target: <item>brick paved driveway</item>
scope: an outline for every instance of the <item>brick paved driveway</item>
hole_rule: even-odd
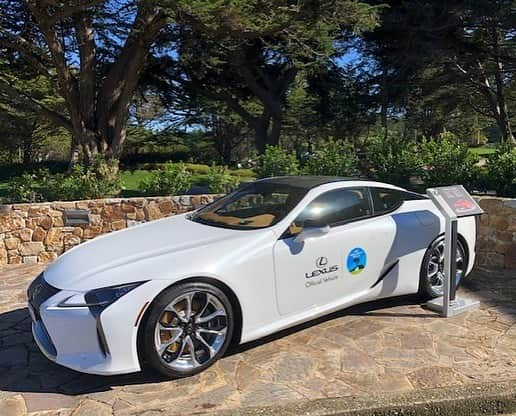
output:
[[[476,269],[461,291],[482,301],[481,309],[445,320],[420,307],[414,297],[379,302],[353,308],[245,347],[227,357],[199,376],[175,381],[161,380],[150,374],[103,377],[80,374],[55,365],[44,358],[33,343],[30,332],[30,320],[25,304],[25,290],[29,281],[41,270],[38,266],[10,266],[0,268],[0,415],[35,414],[111,415],[152,414],[161,412],[183,415],[235,408],[268,405],[291,401],[386,392],[401,392],[434,387],[516,379],[516,272]]]

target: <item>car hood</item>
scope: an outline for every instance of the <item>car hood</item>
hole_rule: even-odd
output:
[[[191,221],[183,214],[139,225],[98,237],[73,248],[61,256],[45,270],[45,280],[51,285],[61,289],[73,288],[75,283],[109,270],[121,266],[174,252],[201,247],[228,239],[241,237],[243,233],[250,234],[254,231],[245,231],[220,228],[201,224]]]

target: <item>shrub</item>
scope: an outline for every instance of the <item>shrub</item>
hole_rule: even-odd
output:
[[[89,167],[78,164],[73,167],[69,174],[50,174],[47,169],[41,169],[32,174],[26,173],[8,182],[8,198],[10,202],[36,202],[56,200],[67,200],[94,199],[118,195],[121,188],[116,161],[106,161],[98,159],[93,161]]]
[[[367,157],[368,167],[372,176],[382,181],[388,182],[400,186],[406,187],[410,185],[410,178],[419,174],[421,163],[421,159],[418,153],[417,144],[411,140],[407,140],[391,138],[384,140],[379,138],[371,142],[367,149]]]
[[[82,165],[78,164],[73,167],[71,173],[67,175],[56,175],[50,178],[46,186],[44,182],[42,186],[46,192],[50,199],[63,199],[67,200],[88,199],[94,199],[118,195],[121,188],[121,184],[118,173],[118,161],[105,161],[98,158],[87,168]]]
[[[430,141],[424,141],[421,145],[421,155],[424,166],[421,172],[421,176],[426,186],[439,186],[455,184],[463,184],[468,186],[474,178],[477,170],[476,165],[479,158],[470,152],[467,145],[454,139],[453,134],[446,132],[441,135],[440,140]]]
[[[252,179],[256,177],[256,173],[251,169],[250,169],[240,168],[242,169],[238,169],[231,171],[231,173],[232,175],[240,178],[247,178]]]
[[[149,195],[175,195],[183,193],[189,190],[192,185],[193,178],[191,172],[187,170],[186,166],[182,163],[166,163],[161,170],[155,171],[152,172],[149,178],[141,182],[139,186],[140,190]]]
[[[40,178],[44,176],[48,176],[48,170],[41,170],[35,173],[23,173],[21,176],[15,177],[8,182],[7,187],[7,198],[9,202],[23,202],[32,203],[44,201],[45,199],[44,195],[40,191]]]
[[[185,165],[187,170],[191,172],[193,174],[208,174],[210,170],[210,166],[203,164],[186,163]]]
[[[516,147],[508,145],[499,146],[496,151],[487,161],[486,168],[488,184],[489,187],[495,190],[498,196],[512,197],[516,197]]]
[[[263,155],[259,156],[255,170],[256,174],[260,178],[276,176],[293,175],[297,174],[299,171],[299,163],[294,154],[291,154],[276,146],[267,146],[267,147]]]
[[[230,170],[225,166],[220,166],[212,165],[209,169],[206,175],[206,183],[211,193],[227,193],[237,187],[241,180],[238,177],[232,176]]]
[[[350,144],[342,141],[329,140],[321,145],[320,149],[308,156],[305,163],[304,170],[305,174],[316,175],[341,176],[349,176],[356,173],[358,161],[353,148]]]

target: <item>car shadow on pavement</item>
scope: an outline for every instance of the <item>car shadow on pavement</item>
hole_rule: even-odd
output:
[[[32,339],[30,318],[27,308],[21,308],[0,314],[0,391],[43,393],[60,393],[72,396],[82,394],[107,391],[116,386],[155,383],[166,380],[161,376],[151,372],[145,372],[116,376],[98,376],[79,373],[60,366],[45,358]],[[227,355],[234,355],[274,341],[307,328],[347,315],[378,317],[416,318],[421,319],[435,318],[437,314],[416,306],[422,302],[415,296],[405,296],[365,303],[304,323],[261,339],[231,348]],[[473,279],[468,279],[464,282],[463,290],[466,295],[473,294],[486,307],[492,307],[516,320],[516,273],[512,271],[482,271],[477,269]]]
[[[80,373],[55,364],[46,358],[39,350],[32,337],[30,316],[27,308],[21,308],[0,314],[0,391],[43,393],[59,393],[69,395],[76,395],[106,391],[115,386],[156,383],[167,379],[151,371],[115,376],[99,376]],[[403,297],[368,303],[343,310],[305,323],[249,343],[230,348],[227,355],[233,355],[276,340],[315,325],[346,315],[373,315],[381,313],[374,310],[406,305],[412,305],[418,300],[413,297]],[[422,311],[421,314],[401,314],[401,316],[436,316],[432,313]],[[389,316],[397,316],[395,312],[389,312]]]

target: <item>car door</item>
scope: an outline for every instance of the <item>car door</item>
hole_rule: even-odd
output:
[[[387,254],[394,238],[394,222],[390,216],[374,217],[369,190],[365,187],[335,189],[321,194],[308,204],[291,226],[289,231],[274,245],[275,277],[276,281],[278,306],[281,314],[286,315],[326,305],[340,300],[344,301],[365,295],[374,285],[385,266]],[[329,231],[322,235],[298,242],[297,236],[304,225],[315,223],[320,226],[329,225]]]

